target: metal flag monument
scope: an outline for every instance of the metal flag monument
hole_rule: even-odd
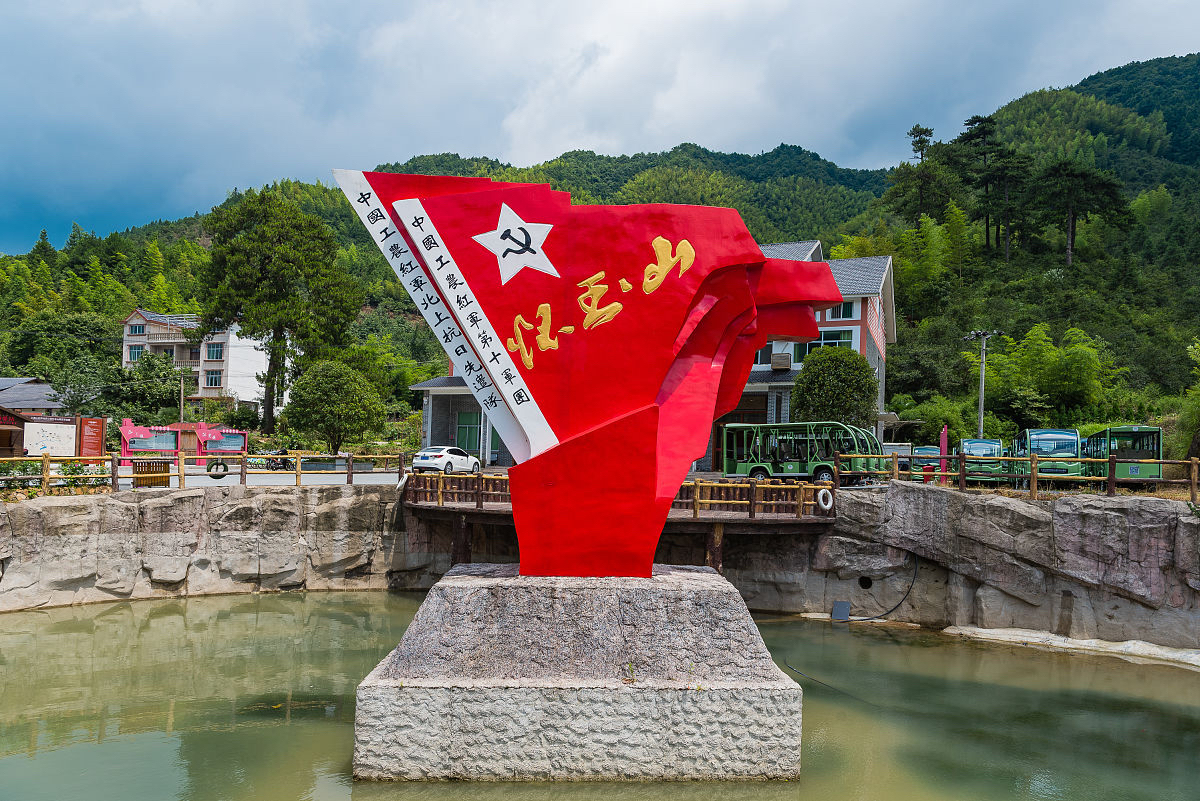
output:
[[[712,421],[737,407],[757,351],[771,340],[811,340],[818,335],[814,312],[842,302],[827,264],[766,259],[735,209],[672,205],[572,205],[568,194],[540,185],[501,182],[483,178],[410,175],[337,170],[334,177],[517,463],[508,471],[520,565],[458,565],[433,587],[399,644],[359,686],[355,729],[355,775],[375,779],[574,779],[785,778],[799,775],[801,691],[775,667],[740,595],[712,569],[654,565],[653,558],[672,500],[695,459],[705,452]]]
[[[542,185],[504,183],[482,178],[422,176],[340,170],[334,173],[349,201],[448,353],[455,373],[463,378],[518,463],[509,473],[522,575],[650,576],[654,552],[671,502],[694,460],[705,452],[712,421],[737,406],[757,350],[769,340],[809,340],[818,336],[814,312],[842,301],[827,264],[765,258],[735,209],[676,205],[572,206],[569,195]],[[594,480],[579,481],[581,465]]]

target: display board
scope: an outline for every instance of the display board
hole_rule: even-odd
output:
[[[45,454],[53,456],[77,456],[77,429],[73,419],[69,423],[29,421],[25,425],[23,445],[29,456],[39,456]]]
[[[105,442],[107,427],[107,418],[90,418],[84,417],[79,420],[79,444],[78,456],[103,456],[106,452]]]

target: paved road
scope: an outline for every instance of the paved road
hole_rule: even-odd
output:
[[[236,472],[232,472],[221,479],[214,479],[199,471],[189,471],[185,478],[185,486],[189,489],[216,486],[231,486],[239,484],[239,477]],[[295,486],[295,473],[281,471],[267,474],[251,474],[247,476],[247,484],[253,486]],[[399,480],[395,470],[370,472],[354,472],[354,484],[393,485]],[[347,477],[343,474],[319,474],[315,475],[304,473],[302,477],[302,485],[322,485],[345,484]],[[120,481],[120,489],[132,489],[132,477],[121,476]],[[170,487],[178,487],[178,479],[172,476]]]

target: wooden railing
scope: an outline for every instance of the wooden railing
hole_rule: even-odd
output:
[[[836,492],[832,483],[816,484],[778,481],[734,480],[694,480],[684,482],[672,503],[672,508],[691,510],[693,518],[700,518],[704,512],[743,513],[750,519],[762,514],[785,514],[796,517],[832,515]],[[438,506],[472,504],[477,510],[486,508],[485,504],[511,504],[507,476],[488,474],[450,475],[436,474],[411,474],[407,487],[407,500],[412,503]],[[822,489],[827,489],[829,509],[822,509],[817,496]]]
[[[399,481],[408,462],[408,454],[358,456],[342,456],[314,453],[275,455],[256,454],[194,455],[162,450],[123,458],[116,453],[93,457],[64,457],[45,455],[33,457],[0,457],[0,489],[32,489],[47,495],[52,490],[71,494],[77,490],[108,486],[113,492],[118,490],[120,481],[132,479],[133,488],[168,487],[173,478],[179,488],[186,488],[189,479],[235,477],[242,484],[247,484],[249,475],[280,474],[294,476],[295,486],[301,486],[304,475],[345,475],[345,484],[354,484],[355,463],[372,462],[372,472],[381,463],[383,473],[393,469]],[[333,463],[333,469],[314,469],[313,463]],[[286,467],[269,469],[268,458]],[[189,465],[202,467],[204,472],[188,472]],[[121,461],[133,463],[126,469],[122,470]],[[340,468],[336,467],[340,459],[345,464]]]
[[[1191,503],[1200,503],[1200,459],[1166,460],[1121,459],[1114,456],[1103,459],[1064,457],[1039,457],[1035,454],[1025,457],[979,457],[962,454],[944,455],[910,455],[910,470],[899,470],[899,456],[895,453],[882,456],[867,454],[838,454],[834,453],[835,483],[842,483],[847,479],[875,477],[896,480],[903,478],[927,481],[935,480],[943,486],[951,484],[964,491],[968,482],[1007,481],[1013,486],[1026,489],[1031,499],[1038,499],[1039,482],[1072,483],[1085,487],[1100,483],[1106,495],[1114,497],[1118,484],[1141,486],[1177,485],[1189,487]],[[1117,476],[1117,465],[1183,466],[1188,475],[1184,478]],[[1082,473],[1088,471],[1087,465],[1105,465],[1103,475],[1069,475],[1039,471],[1039,462],[1052,462],[1058,464],[1080,464]],[[882,469],[845,469],[844,464],[853,464],[853,460],[871,460],[884,465]],[[971,463],[1008,465],[1011,469],[1006,472],[970,469]],[[928,462],[919,469],[912,469],[912,461]],[[1025,472],[1017,472],[1016,465],[1028,465]],[[946,470],[937,470],[943,462],[948,466]]]

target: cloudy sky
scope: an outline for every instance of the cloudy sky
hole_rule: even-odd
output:
[[[435,151],[491,156],[519,165],[534,164],[575,148],[613,154],[663,150],[685,141],[720,150],[759,153],[783,142],[803,146],[847,167],[889,167],[909,155],[904,132],[917,120],[949,139],[971,113],[986,113],[1032,89],[1072,84],[1094,72],[1133,61],[1200,51],[1200,7],[1195,2],[894,0],[821,2],[672,0],[447,2],[280,0],[0,0],[0,253],[26,253],[43,227],[60,247],[74,222],[101,235],[159,218],[173,218],[212,208],[233,187],[257,186],[284,177],[329,182],[330,167],[364,168]]]

